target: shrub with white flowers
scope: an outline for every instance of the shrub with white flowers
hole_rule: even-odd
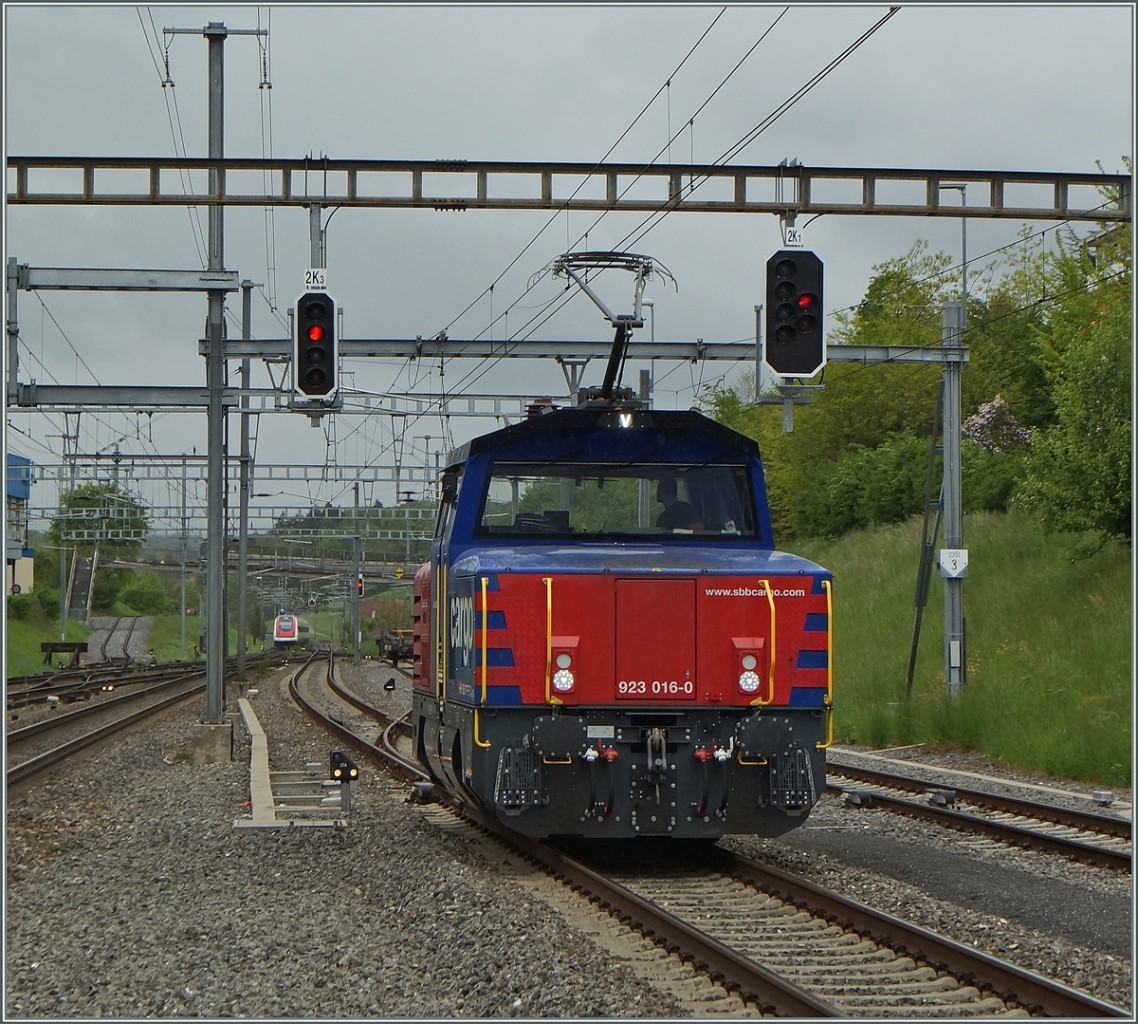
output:
[[[1006,454],[1031,442],[1031,431],[1018,424],[1002,395],[997,394],[991,402],[981,404],[976,412],[965,420],[962,426],[963,436],[970,439],[992,454]]]

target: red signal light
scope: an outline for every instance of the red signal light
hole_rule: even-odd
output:
[[[336,377],[338,360],[336,318],[338,309],[335,302],[326,292],[311,292],[298,297],[295,307],[295,329],[293,351],[294,386],[298,395],[330,402],[338,389]]]
[[[819,371],[826,362],[826,348],[822,322],[823,290],[823,265],[816,253],[805,250],[784,250],[774,254],[766,261],[766,340],[763,359],[776,376],[783,378],[810,377]]]

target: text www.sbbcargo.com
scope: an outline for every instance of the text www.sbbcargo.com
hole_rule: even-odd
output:
[[[768,591],[764,588],[736,587],[734,588],[705,588],[705,596],[714,597],[767,597]],[[803,589],[776,589],[770,591],[772,597],[805,597],[807,592]]]

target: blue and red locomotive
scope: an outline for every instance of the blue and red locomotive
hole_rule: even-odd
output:
[[[431,558],[416,574],[413,720],[417,755],[438,783],[491,811],[513,830],[530,836],[714,838],[726,834],[778,835],[801,824],[824,788],[825,750],[832,735],[832,606],[830,573],[805,559],[774,550],[762,465],[756,442],[696,412],[655,411],[611,400],[546,411],[472,441],[454,453],[443,475],[441,501]]]

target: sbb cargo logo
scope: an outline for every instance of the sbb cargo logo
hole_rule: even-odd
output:
[[[476,696],[474,644],[474,599],[472,593],[453,593],[449,596],[446,625],[448,636],[449,658],[448,674],[453,680],[455,688],[453,695],[456,699],[472,701]]]
[[[474,626],[474,604],[472,595],[452,595],[450,602],[450,623],[449,628],[452,650],[455,666],[469,667],[473,660]]]

